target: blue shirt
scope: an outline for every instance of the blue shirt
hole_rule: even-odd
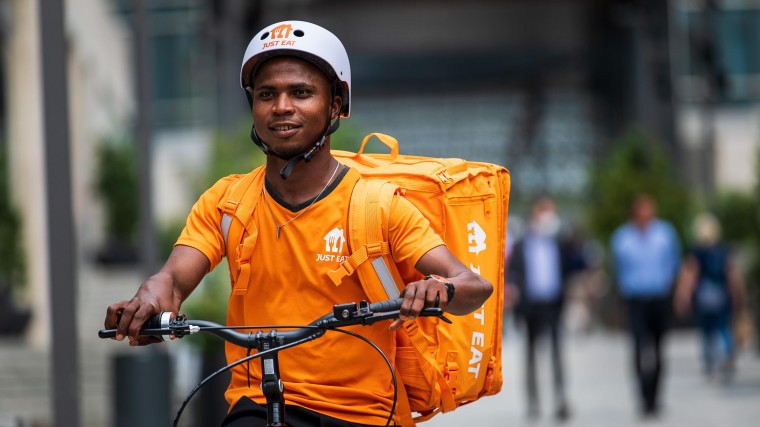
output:
[[[677,236],[672,226],[666,221],[655,219],[643,230],[638,228],[631,223],[627,223],[616,230],[611,239],[612,260],[614,264],[615,273],[620,293],[625,297],[661,297],[669,294],[678,272],[680,261],[680,250]]]
[[[530,300],[548,302],[557,300],[560,296],[562,283],[561,279],[562,269],[558,244],[555,238],[529,233],[526,237],[524,243],[525,269],[525,283],[527,295]]]

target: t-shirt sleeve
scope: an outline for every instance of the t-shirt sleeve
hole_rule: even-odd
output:
[[[391,246],[392,255],[395,262],[414,267],[422,256],[430,250],[444,244],[442,237],[435,233],[428,220],[410,201],[402,197],[393,197],[389,218],[389,242]]]
[[[217,206],[219,202],[224,196],[230,184],[240,177],[239,175],[231,175],[221,179],[205,192],[194,205],[188,217],[184,228],[175,244],[192,247],[202,252],[210,261],[210,270],[214,269],[220,262],[225,253],[224,242],[221,230],[221,221],[222,215]]]

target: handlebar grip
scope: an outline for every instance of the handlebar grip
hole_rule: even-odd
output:
[[[141,328],[141,336],[143,330],[153,330],[165,328],[169,327],[169,320],[175,316],[170,312],[162,312],[159,314],[153,316],[146,321]],[[103,329],[98,332],[98,337],[102,339],[111,338],[115,338],[117,330],[115,329]],[[154,333],[149,335],[155,335]]]
[[[113,338],[115,338],[116,334],[116,329],[101,329],[98,333],[98,337],[102,339]]]
[[[377,303],[370,304],[369,307],[370,311],[377,313],[387,312],[399,310],[403,302],[403,298],[398,298],[393,300],[382,301]]]

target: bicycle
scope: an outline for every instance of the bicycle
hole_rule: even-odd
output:
[[[393,401],[386,426],[392,422],[397,402],[397,378],[392,363],[379,347],[366,338],[356,333],[338,328],[356,325],[371,325],[380,321],[398,318],[402,298],[370,304],[366,301],[334,305],[333,311],[315,320],[308,325],[225,326],[209,321],[187,319],[184,315],[164,312],[151,318],[140,331],[140,335],[179,338],[199,332],[211,333],[235,345],[251,350],[256,349],[257,353],[245,357],[227,365],[205,378],[190,392],[181,405],[172,425],[177,426],[182,413],[190,400],[201,387],[218,375],[236,366],[254,359],[260,358],[262,371],[261,388],[266,399],[267,425],[273,427],[286,427],[285,416],[284,385],[280,378],[278,355],[280,351],[314,340],[324,335],[328,330],[348,334],[364,341],[374,348],[384,359],[391,373],[393,385]],[[427,317],[434,316],[451,323],[440,308],[426,308],[418,315]],[[116,329],[102,329],[98,334],[100,338],[115,338]],[[276,328],[295,329],[291,331],[278,332]],[[257,330],[257,332],[244,333],[235,330]],[[271,329],[266,334],[262,329]]]

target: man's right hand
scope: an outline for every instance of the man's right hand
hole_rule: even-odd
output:
[[[104,323],[105,328],[117,330],[115,340],[121,341],[128,337],[130,347],[162,342],[161,338],[150,336],[140,336],[139,332],[143,325],[152,317],[159,314],[163,311],[178,311],[179,307],[173,295],[170,277],[165,277],[160,273],[146,280],[135,295],[130,301],[120,301],[109,306]]]
[[[130,346],[146,345],[161,342],[161,338],[149,336],[140,336],[140,328],[152,317],[164,311],[178,313],[182,303],[190,294],[209,270],[210,262],[201,251],[187,246],[176,245],[160,272],[152,276],[142,284],[133,298],[128,301],[120,301],[107,307],[105,324],[106,329],[116,329],[116,340],[121,341],[128,337]]]
[[[142,284],[134,297],[128,301],[121,301],[113,304],[108,307],[104,323],[105,329],[117,329],[115,340],[122,341],[127,337],[131,346],[145,345],[160,342],[161,338],[150,336],[139,336],[139,332],[142,327],[151,317],[159,314],[163,311],[178,313],[182,303],[192,292],[209,269],[210,263],[204,254],[198,250],[187,246],[176,245],[160,272],[152,276]]]

